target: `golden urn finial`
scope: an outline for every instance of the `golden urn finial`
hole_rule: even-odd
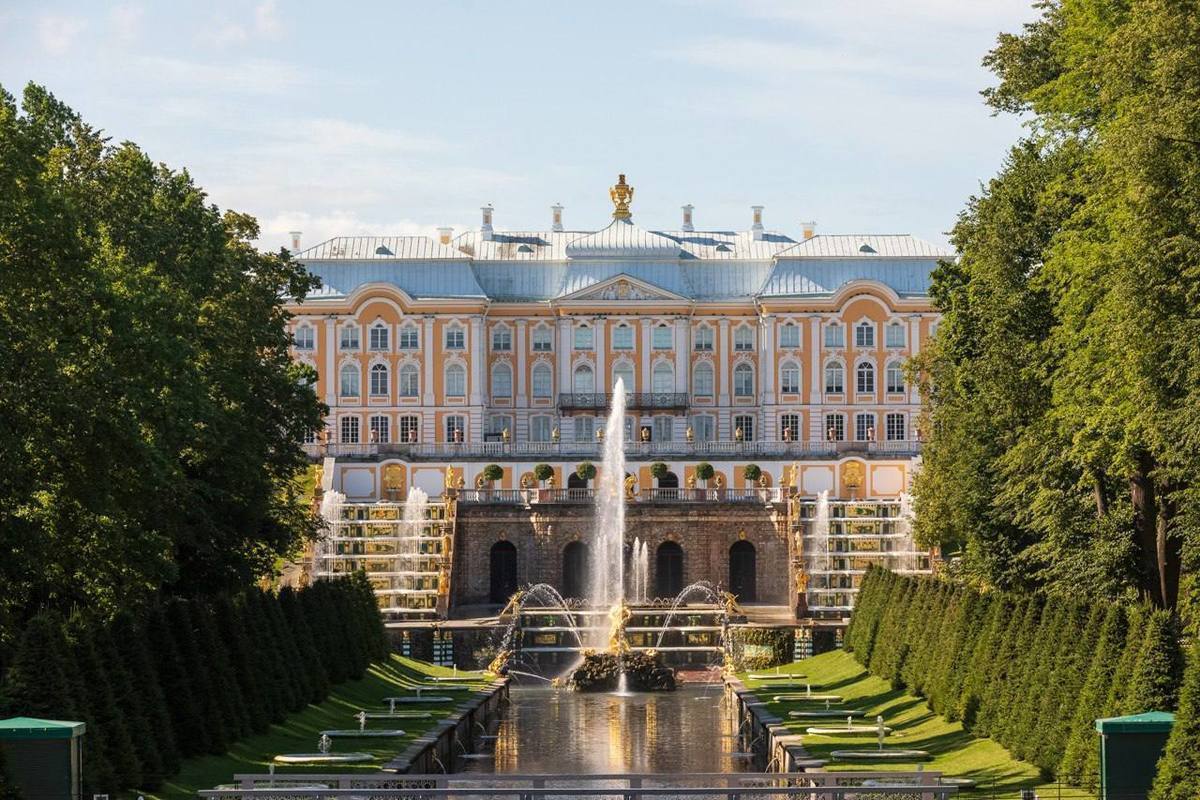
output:
[[[626,220],[631,219],[630,203],[633,197],[634,189],[626,183],[626,178],[625,174],[619,174],[618,183],[610,188],[610,197],[614,205],[613,219]]]

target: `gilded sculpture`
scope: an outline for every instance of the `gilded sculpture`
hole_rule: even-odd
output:
[[[619,174],[618,183],[610,188],[610,197],[614,205],[613,219],[627,220],[631,218],[630,204],[633,198],[634,189],[626,183],[626,178],[625,174]]]

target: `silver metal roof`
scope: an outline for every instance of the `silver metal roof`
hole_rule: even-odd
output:
[[[569,259],[594,258],[679,259],[682,255],[682,249],[679,242],[639,227],[627,220],[616,219],[607,227],[600,231],[580,237],[570,242],[565,249]]]
[[[395,236],[387,237],[355,236],[351,237],[335,237],[298,253],[295,258],[305,262],[326,259],[349,260],[391,260],[463,259],[463,254],[453,247],[442,244],[427,236]]]
[[[815,259],[779,260],[759,293],[760,297],[784,297],[829,296],[846,284],[856,280],[871,280],[884,284],[901,296],[928,296],[931,273],[938,263],[936,259],[897,259],[882,257],[877,259]]]
[[[894,235],[839,234],[814,236],[780,252],[779,258],[811,257],[824,258],[860,258],[883,257],[914,258],[945,258],[953,256],[953,252],[906,234]]]
[[[454,299],[459,298],[486,299],[486,295],[476,280],[470,264],[464,259],[457,262],[441,261],[432,264],[428,261],[305,261],[306,268],[321,279],[322,288],[311,297],[324,299],[347,296],[360,287],[372,283],[382,283],[397,286],[415,299],[440,298]]]

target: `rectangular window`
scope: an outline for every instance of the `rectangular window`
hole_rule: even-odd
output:
[[[339,348],[342,350],[358,350],[360,346],[359,339],[359,330],[358,326],[347,326],[340,329],[339,340]]]
[[[592,350],[594,336],[592,328],[588,326],[581,326],[574,329],[574,350]]]
[[[903,348],[905,344],[905,334],[903,325],[899,323],[890,323],[886,329],[886,339],[885,343],[888,348]]]
[[[552,351],[552,331],[550,327],[544,325],[534,328],[532,335],[532,350],[535,352],[548,352]]]
[[[800,348],[800,328],[796,325],[792,323],[786,323],[780,330],[780,346],[784,348]]]
[[[903,369],[899,363],[892,362],[887,365],[886,372],[887,392],[893,394],[900,394],[906,391]]]
[[[857,414],[855,418],[855,439],[859,441],[873,441],[875,437],[875,416],[872,414]]]
[[[735,440],[737,437],[737,432],[740,428],[742,441],[752,441],[755,437],[754,417],[749,415],[738,415],[733,418],[734,432]]]
[[[547,398],[552,397],[553,391],[552,377],[552,372],[549,366],[542,364],[535,367],[532,372],[532,395],[536,398]]]
[[[377,352],[387,351],[389,348],[389,331],[387,327],[383,326],[373,326],[369,332],[369,350]]]
[[[399,374],[399,382],[400,396],[408,398],[414,398],[418,396],[419,390],[419,371],[416,366],[410,364],[401,368]]]
[[[417,442],[419,437],[418,428],[418,418],[415,416],[407,415],[399,417],[398,424],[398,441],[405,442]]]
[[[653,419],[652,437],[654,441],[661,442],[672,442],[673,418],[664,416],[660,416]]]
[[[827,348],[842,348],[844,345],[844,328],[836,322],[826,325],[824,332],[824,346]]]
[[[464,417],[457,415],[452,415],[445,418],[446,442],[461,442],[465,441],[465,421]]]
[[[794,442],[800,440],[800,416],[793,414],[784,414],[781,419],[781,439],[784,441]]]
[[[694,351],[699,352],[712,352],[714,348],[714,330],[705,324],[695,329],[693,347]]]
[[[754,347],[754,333],[752,328],[745,324],[734,331],[734,351],[745,352],[753,351]]]
[[[843,415],[837,414],[829,414],[825,416],[825,433],[827,441],[843,441],[845,438],[845,419]]]
[[[496,352],[508,352],[512,350],[512,332],[510,328],[503,326],[494,329],[492,333],[492,350]]]
[[[295,330],[294,337],[295,348],[299,350],[309,351],[314,349],[314,333],[313,328],[307,325],[302,325]]]
[[[399,349],[410,350],[419,349],[419,336],[417,327],[414,325],[405,325],[400,329],[399,336]]]
[[[659,325],[654,327],[652,334],[652,348],[658,350],[668,350],[673,348],[673,339],[672,330],[669,326],[663,325]]]
[[[613,350],[632,350],[634,346],[634,332],[633,328],[627,325],[620,325],[612,331],[612,346]]]
[[[875,327],[873,323],[863,322],[855,326],[855,348],[873,348],[875,345]]]
[[[371,441],[374,443],[389,443],[390,423],[389,418],[385,416],[371,416],[369,424]]]
[[[691,422],[695,441],[700,442],[707,442],[714,441],[715,437],[715,419],[710,415],[702,415],[693,417]]]
[[[591,416],[578,416],[574,418],[574,441],[578,443],[592,442],[594,440],[595,424],[595,418]]]
[[[340,424],[340,442],[348,444],[355,444],[359,443],[359,428],[360,422],[358,417],[347,416],[342,418]]]
[[[448,350],[463,350],[465,347],[465,332],[463,328],[456,326],[446,328],[445,335],[445,348]]]
[[[552,441],[553,418],[548,416],[536,416],[530,418],[530,440],[533,442],[548,442]]]
[[[743,364],[734,369],[734,391],[735,397],[754,397],[754,378],[753,369],[745,364]]]
[[[906,419],[904,415],[899,413],[889,413],[886,418],[886,437],[888,441],[902,441],[906,439]]]
[[[791,362],[783,366],[781,373],[781,392],[787,394],[798,394],[800,391],[800,368]]]
[[[503,441],[504,431],[508,430],[511,438],[512,428],[511,418],[506,415],[490,415],[487,420],[487,427],[485,433],[485,441]]]

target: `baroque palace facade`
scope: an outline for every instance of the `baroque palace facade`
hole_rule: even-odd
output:
[[[615,207],[610,224],[599,230],[565,230],[560,206],[554,206],[549,231],[500,231],[493,227],[493,208],[484,206],[479,229],[430,237],[341,237],[308,248],[296,256],[322,281],[321,288],[291,309],[296,358],[317,370],[316,393],[329,407],[327,429],[306,446],[323,464],[323,488],[359,505],[404,500],[415,486],[437,501],[448,484],[462,486],[456,499],[533,506],[588,489],[577,466],[599,459],[606,409],[618,378],[628,393],[626,451],[631,491],[639,501],[695,499],[694,488],[720,492],[704,499],[730,501],[761,491],[763,499],[812,501],[823,492],[835,500],[899,502],[919,458],[918,397],[903,368],[936,328],[938,317],[928,298],[930,272],[948,252],[907,235],[823,235],[806,225],[794,236],[764,228],[762,207],[754,205],[748,230],[696,231],[690,205],[677,231],[650,231],[636,225],[629,207],[633,191],[622,178],[610,191]],[[447,551],[442,583],[450,564],[463,573],[461,603],[485,603],[481,564],[462,565]],[[554,554],[539,561],[519,556],[520,583],[539,578],[560,584],[567,578]],[[729,583],[723,567],[707,557],[686,576]],[[813,582],[785,571],[768,601],[791,603],[789,586]],[[697,480],[695,466],[704,461],[715,469],[710,480]],[[533,474],[538,464],[549,464],[554,477],[539,482]],[[762,474],[748,478],[747,464]]]

